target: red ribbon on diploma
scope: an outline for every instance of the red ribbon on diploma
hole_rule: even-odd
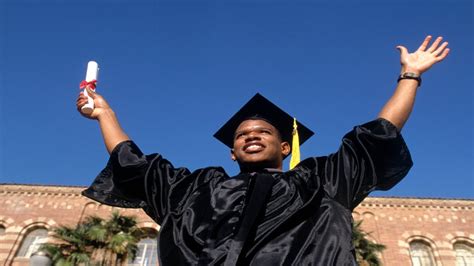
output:
[[[88,86],[93,90],[95,90],[97,81],[95,80],[93,80],[88,82],[84,80],[80,83],[80,89],[83,89],[87,87]]]

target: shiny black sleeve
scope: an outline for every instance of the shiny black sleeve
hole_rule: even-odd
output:
[[[185,168],[174,168],[171,163],[158,154],[144,155],[133,141],[126,141],[119,144],[111,153],[110,158],[106,166],[99,174],[93,182],[90,187],[82,192],[83,195],[104,204],[120,207],[129,208],[143,208],[155,221],[160,222],[164,215],[169,211],[170,205],[168,201],[170,188],[173,186],[183,186],[182,182],[187,182],[187,178],[190,174],[189,170]]]
[[[413,163],[408,149],[401,135],[396,127],[387,120],[380,118],[359,126],[357,126],[343,137],[341,146],[337,152],[326,157],[320,157],[316,158],[319,177],[326,193],[343,205],[352,210],[373,190],[388,190],[396,184],[407,174]]]

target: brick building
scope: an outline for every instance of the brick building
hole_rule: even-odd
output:
[[[474,265],[474,200],[368,197],[354,212],[354,220],[363,219],[362,227],[366,232],[371,232],[370,237],[373,241],[386,245],[386,250],[380,255],[384,265]],[[146,228],[150,235],[141,241],[139,256],[129,265],[156,265],[156,238],[159,228],[143,211],[136,209],[126,209],[114,208],[97,203],[80,195],[84,187],[76,187],[4,184],[0,186],[0,265],[28,265],[29,257],[42,242],[47,241],[52,228],[60,224],[69,225],[76,224],[89,215],[93,214],[108,217],[113,209],[119,209],[122,214],[138,216],[139,227]]]

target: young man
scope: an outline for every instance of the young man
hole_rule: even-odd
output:
[[[421,74],[446,57],[449,51],[447,43],[438,38],[428,47],[432,37],[428,36],[416,52],[410,54],[405,47],[400,46],[402,69],[395,92],[375,120],[355,128],[344,136],[341,147],[336,153],[326,156],[306,159],[290,171],[282,172],[282,161],[291,151],[290,139],[293,121],[290,116],[262,96],[257,94],[216,133],[215,137],[231,148],[232,159],[238,162],[241,172],[231,179],[221,167],[208,167],[191,172],[185,168],[176,168],[159,154],[144,155],[122,130],[115,115],[103,97],[90,91],[96,107],[92,113],[86,117],[98,120],[110,158],[106,167],[83,194],[102,203],[120,207],[143,208],[161,227],[159,241],[160,265],[207,265],[211,264],[242,265],[356,265],[351,239],[352,210],[374,189],[388,190],[405,176],[412,164],[409,152],[399,133],[412,110],[417,89],[421,82]],[[303,125],[298,124],[302,143],[313,133]],[[86,98],[81,94],[77,101],[78,111],[86,102]]]

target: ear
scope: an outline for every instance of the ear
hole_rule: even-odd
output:
[[[287,142],[282,142],[281,145],[281,151],[283,155],[283,156],[287,156],[291,151],[291,147],[289,143]]]
[[[229,150],[231,151],[231,159],[234,161],[236,161],[236,157],[234,151],[234,149]]]

